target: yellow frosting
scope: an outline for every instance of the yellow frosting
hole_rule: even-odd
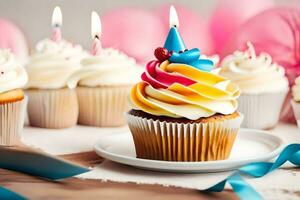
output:
[[[159,65],[160,69],[168,73],[172,73],[179,74],[196,82],[188,86],[183,85],[179,83],[174,83],[167,88],[153,88],[150,84],[143,81],[137,84],[132,88],[130,97],[135,109],[141,110],[152,115],[173,117],[178,118],[182,117],[194,120],[204,117],[208,117],[217,113],[226,114],[233,114],[237,109],[237,99],[240,95],[240,91],[237,85],[223,77],[212,73],[199,70],[189,65],[173,63],[171,64],[167,61],[166,61]]]

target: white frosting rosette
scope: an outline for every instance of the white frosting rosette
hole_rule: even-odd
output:
[[[248,43],[248,50],[244,52],[240,51],[236,51],[233,55],[228,56],[222,61],[220,74],[230,79],[234,82],[238,84],[243,94],[244,93],[250,94],[270,92],[286,91],[288,88],[288,81],[285,75],[285,71],[283,67],[277,64],[272,62],[272,59],[270,55],[266,53],[261,53],[260,55],[256,56],[254,49],[251,43]]]
[[[272,128],[277,124],[283,103],[289,88],[287,79],[285,76],[285,71],[283,67],[273,62],[270,55],[262,52],[260,55],[256,55],[254,48],[251,43],[247,42],[249,48],[245,51],[237,51],[222,60],[220,74],[230,79],[239,85],[242,93],[239,99],[239,111],[244,114],[245,117],[242,126],[249,128],[268,129]]]
[[[57,42],[53,41],[50,39],[46,39],[41,41],[37,44],[34,52],[31,56],[28,64],[26,67],[29,77],[29,81],[26,88],[51,89],[56,89],[63,88],[67,86],[67,82],[72,74],[80,68],[80,62],[87,54],[80,45],[75,45],[64,40]]]
[[[91,56],[86,58],[81,61],[82,68],[73,74],[70,78],[68,82],[68,86],[73,89],[76,85],[89,87],[106,86],[131,85],[139,81],[143,68],[137,65],[134,59],[129,57],[123,53],[117,50],[110,48],[102,49],[100,54],[95,56]]]
[[[9,50],[5,49],[0,49],[0,93],[3,93],[11,90],[23,88],[27,82],[28,78],[27,74],[24,68],[16,61],[15,57]]]

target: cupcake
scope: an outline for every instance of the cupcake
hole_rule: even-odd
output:
[[[295,85],[292,88],[292,92],[293,100],[292,98],[291,102],[293,109],[295,117],[296,120],[299,128],[300,128],[300,76],[298,77],[297,77],[295,81]]]
[[[15,145],[19,143],[24,123],[26,107],[27,102],[22,89],[25,85],[28,79],[25,69],[17,62],[13,54],[9,50],[5,49],[0,49],[0,146],[11,146]]]
[[[142,68],[138,66],[133,58],[130,58],[117,50],[110,48],[102,49],[100,53],[96,55],[92,55],[82,60],[81,64],[82,68],[72,75],[67,83],[70,88],[75,88],[78,84],[77,91],[79,106],[79,114],[78,123],[84,125],[103,127],[115,127],[125,125],[124,114],[128,109],[128,98],[130,89],[134,84],[138,82],[138,78],[142,72]]]
[[[273,62],[269,54],[263,52],[257,56],[251,43],[247,42],[248,48],[246,51],[237,51],[223,59],[221,66],[220,75],[227,77],[235,83],[239,85],[242,94],[239,100],[239,111],[244,114],[244,121],[242,126],[247,128],[270,129],[274,127],[278,122],[282,106],[289,89],[287,77],[286,79],[284,68]]]
[[[80,60],[87,55],[86,54],[79,45],[74,45],[64,40],[56,41],[45,39],[38,43],[35,50],[31,56],[28,64],[26,67],[28,73],[29,79],[26,92],[29,96],[28,111],[29,122],[31,126],[46,128],[53,128],[55,129],[71,127],[77,123],[78,115],[78,103],[76,91],[67,87],[67,82],[72,74],[80,68]]]
[[[146,65],[145,71],[141,77],[142,80],[131,88],[130,98],[133,108],[126,115],[127,122],[133,137],[136,153],[138,158],[168,161],[198,161],[221,160],[228,159],[241,123],[243,118],[242,114],[237,112],[238,103],[237,100],[240,94],[238,86],[225,78],[216,74],[211,71],[214,65],[211,60],[200,57],[200,51],[196,48],[188,50],[185,46],[175,25],[170,30],[164,46],[156,49],[154,54],[157,59],[150,62]]]

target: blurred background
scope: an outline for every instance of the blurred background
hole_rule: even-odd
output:
[[[163,4],[177,4],[185,6],[195,12],[202,18],[209,18],[218,2],[217,0],[169,0],[165,1],[157,0],[146,1],[136,0],[0,0],[0,16],[14,21],[24,32],[29,41],[30,47],[42,38],[48,37],[51,33],[51,17],[53,8],[57,5],[61,7],[63,15],[63,26],[62,28],[64,37],[74,42],[82,44],[84,47],[88,48],[91,42],[90,35],[90,12],[93,10],[97,11],[102,16],[115,9],[123,7],[132,7],[145,8],[154,10]],[[299,3],[299,0],[275,0],[275,4],[295,4]],[[229,2],[227,9],[229,10],[233,9],[235,0],[232,6]],[[119,18],[114,20],[118,22]],[[157,27],[151,27],[154,29]]]
[[[62,32],[63,38],[75,44],[79,44],[88,50],[92,45],[90,16],[91,11],[97,11],[101,17],[103,33],[100,38],[103,46],[116,48],[124,52],[130,57],[134,57],[141,66],[153,58],[153,52],[156,47],[163,46],[165,38],[169,30],[169,8],[172,3],[175,7],[179,16],[180,25],[179,29],[187,48],[200,48],[201,52],[208,55],[218,54],[222,58],[236,50],[245,48],[245,43],[249,41],[253,44],[257,53],[265,52],[271,55],[273,61],[283,66],[291,85],[293,85],[295,78],[300,75],[300,0],[176,0],[170,1],[152,0],[148,1],[130,0],[121,0],[117,1],[109,0],[0,0],[0,48],[10,48],[18,57],[25,64],[31,51],[39,40],[51,37],[53,29],[51,25],[52,12],[55,6],[61,6],[63,18]],[[291,122],[295,121],[291,109],[288,97],[282,113],[282,120]]]

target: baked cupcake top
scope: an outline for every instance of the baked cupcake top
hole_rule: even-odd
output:
[[[82,68],[73,74],[70,78],[68,82],[68,86],[73,89],[76,85],[89,87],[104,86],[129,85],[131,85],[138,82],[138,78],[142,72],[142,68],[136,64],[135,60],[129,57],[123,53],[115,49],[109,48],[105,49],[102,49],[99,55],[94,56],[92,55],[86,58],[81,61]]]
[[[0,94],[11,91],[11,90],[20,89],[24,87],[28,80],[28,78],[27,74],[25,70],[21,65],[21,64],[17,62],[15,56],[7,49],[0,49]]]
[[[141,110],[149,114],[157,116],[163,116],[177,118],[186,118],[192,120],[196,120],[205,117],[209,117],[218,113],[226,115],[234,113],[237,109],[237,99],[240,94],[238,86],[227,79],[223,77],[211,72],[214,64],[211,60],[200,57],[200,53],[199,49],[184,50],[179,52],[173,51],[160,47],[155,50],[155,55],[157,59],[148,63],[144,72],[141,77],[142,81],[137,84],[132,88],[130,98],[135,110]]]
[[[273,62],[271,56],[266,53],[262,53],[257,56],[255,52],[254,48],[250,42],[247,42],[248,48],[246,51],[237,51],[230,55],[224,58],[221,64],[220,74],[228,78],[234,82],[238,84],[242,92],[250,94],[256,93],[273,92],[284,91],[288,89],[288,81],[285,76],[285,72],[283,67]]]
[[[296,78],[295,83],[295,84],[292,88],[292,93],[294,101],[299,102],[300,102],[300,76]]]
[[[49,89],[57,89],[66,87],[70,76],[77,70],[80,68],[80,63],[81,59],[87,56],[87,54],[80,45],[75,45],[65,40],[60,40],[58,43],[50,39],[45,39],[37,43],[35,50],[31,56],[28,64],[26,67],[29,77],[29,81],[26,88]]]

